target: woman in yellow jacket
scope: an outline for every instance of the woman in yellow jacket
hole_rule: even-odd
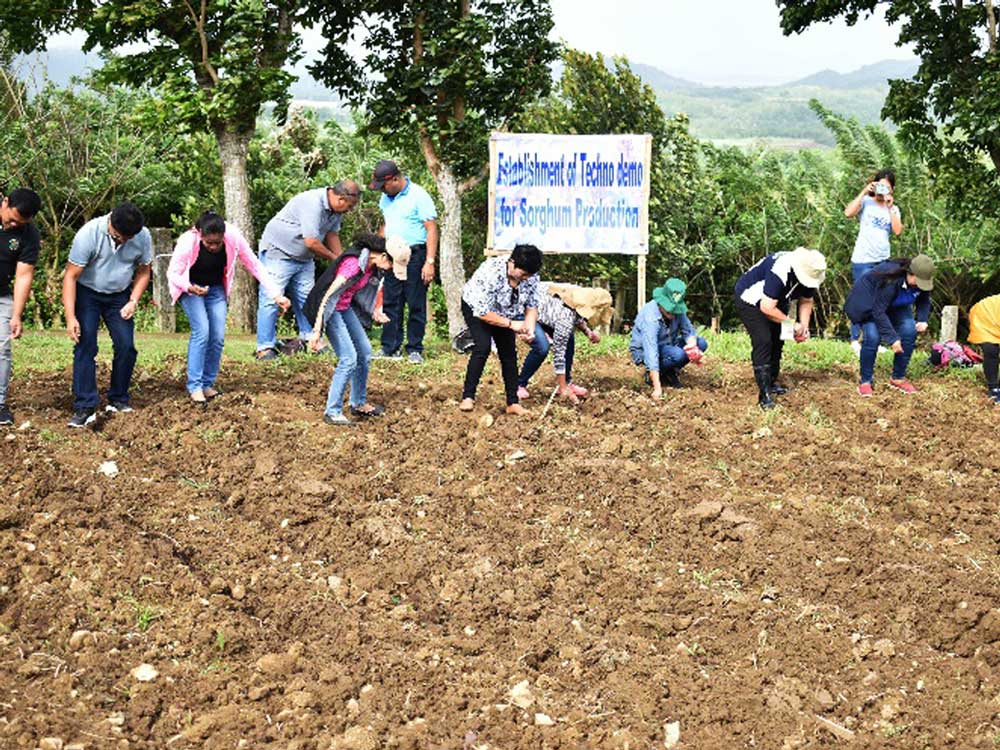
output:
[[[990,397],[996,404],[1000,406],[1000,382],[998,382],[998,369],[1000,369],[1000,294],[985,298],[973,306],[970,311],[970,325],[969,342],[981,345],[984,360],[983,366]]]

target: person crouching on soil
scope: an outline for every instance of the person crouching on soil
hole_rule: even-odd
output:
[[[1000,406],[1000,382],[997,377],[1000,372],[1000,294],[983,299],[972,307],[969,314],[970,324],[969,343],[980,344],[983,354],[983,369],[990,398]]]
[[[473,409],[477,388],[491,350],[491,342],[496,344],[505,391],[508,414],[522,414],[527,412],[519,403],[515,334],[530,343],[534,340],[538,311],[538,272],[542,265],[542,254],[537,247],[530,245],[517,245],[509,256],[497,256],[483,262],[462,289],[462,311],[473,341],[473,345],[466,373],[460,410],[469,412]]]
[[[576,329],[581,330],[593,344],[599,343],[601,336],[590,328],[587,318],[607,314],[610,320],[610,293],[601,289],[585,289],[539,281],[538,304],[538,318],[530,351],[525,358],[519,375],[517,394],[519,401],[530,398],[528,383],[544,361],[550,349],[550,335],[553,354],[553,364],[559,395],[574,404],[589,394],[588,390],[571,381],[575,347],[574,333]],[[602,295],[603,306],[593,306],[593,300],[588,304],[584,297]]]
[[[843,309],[852,322],[861,325],[863,334],[860,361],[859,396],[868,397],[873,393],[874,368],[880,342],[890,347],[895,354],[889,386],[910,395],[917,390],[906,378],[906,371],[914,348],[917,334],[927,331],[935,269],[934,261],[926,255],[919,255],[911,259],[907,258],[890,260],[879,264],[853,285]],[[916,323],[914,319],[914,304],[916,308]]]
[[[373,322],[383,324],[389,320],[381,310],[380,294],[382,273],[391,269],[397,279],[405,280],[409,246],[393,244],[393,254],[389,255],[384,238],[371,234],[362,234],[355,237],[353,244],[340,255],[317,280],[304,305],[305,313],[314,324],[308,344],[311,351],[316,352],[320,350],[322,331],[326,333],[338,359],[332,378],[325,409],[324,420],[327,424],[348,426],[354,424],[343,412],[344,394],[350,381],[350,414],[362,418],[377,417],[384,413],[384,406],[367,404],[367,382],[372,351],[365,326]]]
[[[168,269],[168,282],[173,304],[179,302],[189,321],[191,330],[187,354],[187,389],[192,401],[203,404],[221,393],[214,388],[223,351],[227,311],[227,300],[230,294],[238,260],[260,283],[283,313],[289,309],[290,302],[281,292],[237,228],[227,224],[221,215],[209,210],[203,213],[192,228],[178,238]]]
[[[662,387],[682,388],[678,373],[690,362],[699,363],[709,343],[698,335],[687,315],[687,307],[685,302],[686,284],[678,278],[669,278],[663,286],[653,291],[652,300],[644,305],[637,316],[632,330],[629,350],[635,365],[644,365],[646,382],[652,386],[651,398],[658,399],[662,397]]]
[[[827,269],[825,258],[819,251],[801,247],[791,252],[779,252],[767,255],[744,273],[737,282],[734,292],[736,310],[751,338],[752,351],[751,356],[755,379],[758,389],[758,405],[763,409],[770,409],[776,406],[773,396],[786,394],[787,389],[778,383],[783,345],[782,326],[798,344],[810,338],[809,324],[813,308],[813,297],[824,279]],[[788,314],[792,301],[797,301],[799,322],[795,322]]]

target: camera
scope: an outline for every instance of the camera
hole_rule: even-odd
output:
[[[891,190],[890,186],[884,183],[880,182],[875,184],[874,189],[874,195],[879,196],[885,196],[890,194]]]

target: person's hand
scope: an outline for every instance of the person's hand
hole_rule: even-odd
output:
[[[421,269],[421,279],[425,285],[429,285],[434,280],[434,262],[431,260],[427,260],[423,265]]]
[[[530,344],[535,340],[535,332],[533,326],[530,330],[524,325],[524,330],[519,335],[523,340]]]
[[[560,386],[558,393],[559,396],[566,399],[575,405],[580,403],[579,399],[568,384],[564,386]]]
[[[314,332],[308,341],[308,347],[311,352],[316,353],[320,350],[321,338],[321,334]]]
[[[598,344],[601,340],[601,336],[597,331],[591,330],[587,335],[590,342],[594,344]]]
[[[691,363],[699,364],[703,354],[697,344],[689,344],[682,349]]]
[[[524,321],[514,320],[513,319],[509,321],[508,327],[517,334],[522,334],[526,332],[526,327]]]
[[[130,320],[133,316],[135,312],[137,307],[137,303],[133,300],[129,300],[120,310],[121,317],[125,320]]]
[[[890,193],[885,196],[885,203],[887,208],[891,210],[894,204],[894,198],[892,193]]]
[[[372,315],[373,320],[376,324],[383,325],[389,322],[390,318],[384,313],[383,309],[379,308],[374,311]]]
[[[928,328],[928,324],[925,322],[917,322],[915,327],[917,334],[926,332]]]
[[[795,342],[800,343],[807,341],[811,336],[810,330],[807,327],[801,326],[799,332],[794,335]]]
[[[274,301],[281,311],[283,315],[283,313],[287,312],[291,305],[290,299],[282,295],[277,296],[279,297],[274,298]]]
[[[900,340],[897,340],[891,344],[891,350],[896,354],[903,354],[903,347]]]
[[[194,285],[192,284],[188,289],[188,293],[198,296],[204,296],[208,291],[208,287],[204,286]]]
[[[23,324],[20,317],[12,317],[10,321],[10,335],[11,339],[17,339],[21,337],[23,330]]]
[[[871,181],[866,185],[861,194],[862,196],[866,194],[870,196],[874,196],[875,186],[875,182]]]
[[[657,386],[652,389],[651,396],[654,400],[660,400],[662,397],[662,386]]]
[[[75,317],[67,320],[67,333],[70,339],[75,343],[79,343],[81,334],[80,326],[78,321]]]

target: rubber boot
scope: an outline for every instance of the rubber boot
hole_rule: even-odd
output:
[[[770,373],[770,386],[769,391],[772,395],[779,396],[784,395],[789,392],[789,389],[785,387],[778,382],[778,378],[780,373],[780,365],[771,368]]]
[[[762,367],[754,367],[754,372],[755,378],[758,388],[758,403],[761,409],[767,410],[775,407],[776,403],[772,397],[771,386],[770,366],[764,366]]]
[[[996,388],[990,389],[989,393],[990,397],[994,402],[995,404],[1000,405],[1000,387]]]

